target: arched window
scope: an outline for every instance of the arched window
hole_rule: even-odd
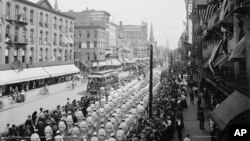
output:
[[[40,26],[43,27],[43,14],[44,13],[40,12],[39,23]]]
[[[40,31],[39,38],[39,45],[43,45],[43,31]]]
[[[6,40],[5,41],[7,42],[11,40],[11,27],[12,26],[8,25],[6,27],[6,38],[5,36]]]
[[[62,61],[62,50],[60,48],[58,56],[58,61]]]
[[[50,15],[46,14],[46,18],[45,27],[47,27],[48,29],[49,25],[49,16]]]
[[[23,35],[23,40],[26,41],[27,39],[27,28],[24,27],[23,30],[22,37]]]
[[[20,16],[19,12],[20,8],[19,5],[16,5],[15,10],[15,19],[18,21],[20,21]]]
[[[34,42],[34,30],[32,28],[30,31],[30,43],[33,44]]]
[[[53,61],[56,61],[57,59],[57,49],[54,49],[53,54]]]
[[[94,48],[97,48],[97,41],[94,41]]]
[[[23,9],[24,13],[23,14],[23,19],[26,23],[27,21],[27,8],[25,6]]]
[[[33,46],[30,50],[29,57],[29,61],[32,62],[33,62],[34,54],[34,50]]]
[[[21,62],[24,63],[25,61],[25,53],[23,48],[21,48],[19,49],[21,57]]]
[[[34,25],[34,10],[31,10],[30,13],[30,24],[33,25]]]
[[[73,24],[71,20],[70,25],[70,32],[73,32]]]
[[[53,45],[57,45],[57,35],[58,34],[54,33],[53,40]]]
[[[97,60],[97,56],[95,51],[93,54],[94,58],[94,60]]]
[[[68,61],[68,52],[69,51],[65,50],[65,61]]]
[[[62,31],[63,27],[63,22],[61,18],[60,21],[59,30]]]
[[[46,31],[45,38],[45,45],[49,45],[49,33],[50,32]]]
[[[11,19],[12,15],[11,17],[11,10],[12,12],[11,7],[11,3],[8,2],[6,6],[6,17],[7,19]]]
[[[53,24],[55,30],[57,27],[57,17],[54,17],[54,19]]]
[[[62,46],[63,45],[62,38],[62,34],[60,34],[59,39],[59,46]]]
[[[14,36],[14,41],[17,42],[18,42],[18,41],[19,37],[18,39],[19,33],[19,28],[17,27],[15,27]]]
[[[0,45],[0,57],[1,55],[0,60],[0,66],[2,63],[2,58],[3,54],[2,53],[2,49]],[[0,0],[0,4],[1,4],[1,0]]]
[[[45,62],[48,62],[49,60],[49,49],[47,47],[45,50]]]
[[[97,38],[97,31],[94,31],[94,37]]]
[[[68,33],[68,21],[66,19],[65,23],[66,23],[65,29]]]
[[[39,58],[39,62],[43,62],[43,48],[40,48]]]
[[[79,38],[80,38],[82,34],[80,30],[78,33]]]
[[[5,51],[5,64],[8,64],[9,62],[9,51],[10,53],[9,48],[6,48]]]
[[[72,50],[70,50],[69,59],[70,60],[74,59],[72,57]]]

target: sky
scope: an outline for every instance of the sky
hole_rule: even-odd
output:
[[[140,25],[142,20],[148,23],[148,33],[150,30],[151,23],[153,24],[154,36],[155,40],[158,42],[158,46],[162,45],[166,46],[168,40],[170,49],[174,49],[178,47],[178,40],[185,28],[184,27],[183,21],[185,21],[186,12],[185,7],[185,0],[58,0],[58,9],[64,12],[66,11],[73,10],[76,12],[82,11],[87,8],[89,9],[102,10],[106,11],[111,14],[110,20],[118,25],[121,20],[123,24]],[[49,0],[49,1],[54,8],[55,0]],[[37,2],[39,0],[29,0],[33,2]]]

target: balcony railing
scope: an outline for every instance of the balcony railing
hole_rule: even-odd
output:
[[[22,14],[18,14],[14,16],[16,17],[14,18],[13,19],[10,15],[6,15],[5,19],[7,20],[5,21],[10,21],[8,22],[12,23],[12,21],[16,23],[17,25],[22,26],[26,26],[28,24],[26,19],[24,15]]]
[[[8,44],[12,44],[23,45],[27,45],[28,43],[28,39],[25,37],[20,37],[16,35],[12,36],[14,35],[7,35],[5,38],[5,43]]]

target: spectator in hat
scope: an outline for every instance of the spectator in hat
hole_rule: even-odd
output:
[[[37,132],[39,131],[36,129],[34,129],[34,133],[31,135],[30,140],[33,141],[40,141],[40,138]]]
[[[59,130],[57,131],[56,132],[55,141],[64,141],[63,139],[63,135],[62,137],[61,134]]]
[[[91,141],[99,141],[97,135],[96,131],[95,133],[94,131],[93,136],[91,139]]]
[[[104,141],[106,138],[106,132],[104,128],[104,124],[102,124],[101,127],[101,129],[99,129],[98,136],[99,141]]]

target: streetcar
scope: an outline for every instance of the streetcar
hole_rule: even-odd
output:
[[[87,92],[93,95],[98,94],[96,93],[100,92],[100,88],[103,87],[107,89],[108,89],[112,87],[116,87],[116,85],[118,85],[119,78],[118,76],[118,72],[114,70],[104,70],[106,71],[92,72],[88,77]]]

